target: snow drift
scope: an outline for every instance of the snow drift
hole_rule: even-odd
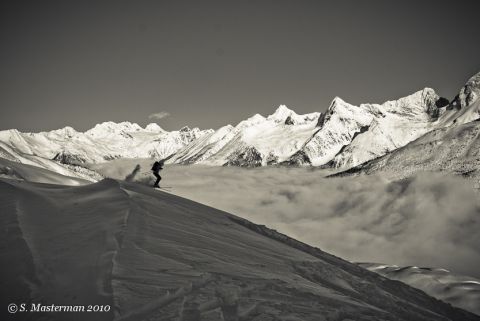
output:
[[[458,275],[447,270],[439,268],[431,268],[411,266],[403,267],[374,263],[359,263],[359,265],[372,271],[394,280],[398,280],[417,288],[432,296],[456,306],[480,315],[480,280],[472,277]]]

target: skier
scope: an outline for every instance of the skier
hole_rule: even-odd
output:
[[[157,188],[161,187],[159,185],[160,179],[161,181],[161,176],[159,175],[159,171],[163,170],[164,160],[159,160],[161,161],[155,161],[155,162],[152,167],[152,171],[154,176],[156,177],[156,181],[153,187]]]

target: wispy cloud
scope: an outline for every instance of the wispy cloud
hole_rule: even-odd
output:
[[[165,111],[161,111],[161,112],[151,114],[147,117],[150,119],[157,119],[157,120],[165,118],[171,115],[170,114],[170,113]]]

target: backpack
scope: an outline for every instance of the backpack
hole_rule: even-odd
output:
[[[152,169],[154,171],[159,171],[161,168],[162,170],[162,168],[161,164],[157,161],[153,164]]]

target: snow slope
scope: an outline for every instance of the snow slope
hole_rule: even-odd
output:
[[[2,142],[0,142],[0,160],[6,160],[22,164],[33,166],[55,172],[55,173],[66,176],[73,177],[93,182],[104,178],[99,174],[82,166],[61,163],[57,161],[50,159],[26,153],[21,152]]]
[[[408,177],[420,171],[445,171],[455,173],[463,176],[470,177],[480,183],[480,121],[475,121],[460,125],[440,128],[430,132],[405,146],[383,156],[337,174],[335,175],[351,175],[381,173],[393,179],[396,179]]]
[[[480,315],[480,280],[470,277],[453,274],[448,270],[436,268],[423,268],[412,266],[402,267],[373,263],[359,263],[359,265],[372,271],[391,279],[400,281],[419,289],[436,298],[479,315]]]
[[[352,136],[350,131],[343,129],[345,135],[337,143],[330,147],[331,153],[325,153],[325,148],[318,148],[317,143],[325,140],[322,136],[316,137],[306,148],[310,151],[309,156],[317,164],[323,164],[331,158],[333,153],[335,154],[331,164],[335,167],[351,167],[382,155],[403,146],[434,128],[436,103],[440,97],[432,89],[426,88],[421,91],[395,101],[389,101],[381,105],[375,104],[364,104],[352,109],[346,116],[339,117],[335,113],[323,126],[331,126],[330,133],[338,133],[338,128],[344,128],[344,119],[356,119],[356,114],[361,114],[365,118],[358,118],[352,127],[357,135]],[[332,108],[342,108],[336,106]],[[362,132],[361,128],[366,128]]]
[[[463,108],[468,106],[480,98],[480,72],[470,78],[465,85],[460,91],[458,95],[454,99],[452,103],[453,107]]]
[[[32,182],[77,186],[78,185],[84,185],[92,182],[86,179],[82,179],[78,177],[79,175],[66,176],[58,173],[58,172],[35,166],[24,164],[18,162],[10,161],[0,157],[0,177],[8,178]]]
[[[437,127],[442,127],[458,125],[466,124],[466,123],[480,119],[480,99],[477,99],[469,105],[464,107],[454,107],[453,103],[455,103],[455,100],[452,104],[449,109],[444,112],[440,118],[437,123]]]
[[[0,237],[2,307],[12,302],[40,302],[59,305],[108,304],[113,308],[106,313],[38,313],[34,317],[52,320],[225,320],[305,320],[480,320],[477,316],[450,306],[402,283],[388,279],[271,230],[218,210],[137,184],[109,180],[78,187],[39,184],[0,179],[1,227],[9,227]],[[28,318],[28,314],[18,314],[19,318]]]
[[[433,90],[427,88],[420,92],[393,102],[388,102],[382,105],[388,112],[382,113],[382,117],[373,121],[366,133],[360,133],[344,148],[337,154],[330,164],[338,168],[346,168],[353,167],[397,149],[433,130],[454,126],[459,126],[480,119],[480,72],[469,79],[456,97],[448,105],[441,105],[442,99],[435,94]]]
[[[479,139],[480,131],[480,72],[470,79],[451,103],[440,111],[438,119],[432,123],[428,132],[417,139],[405,145],[391,151],[382,157],[378,157],[342,172],[337,175],[347,175],[363,173],[368,174],[376,172],[382,172],[393,178],[403,178],[422,170],[437,171],[447,171],[477,179],[480,184],[480,173],[479,168],[480,162],[479,151],[480,143]],[[354,143],[345,148],[350,150]]]

